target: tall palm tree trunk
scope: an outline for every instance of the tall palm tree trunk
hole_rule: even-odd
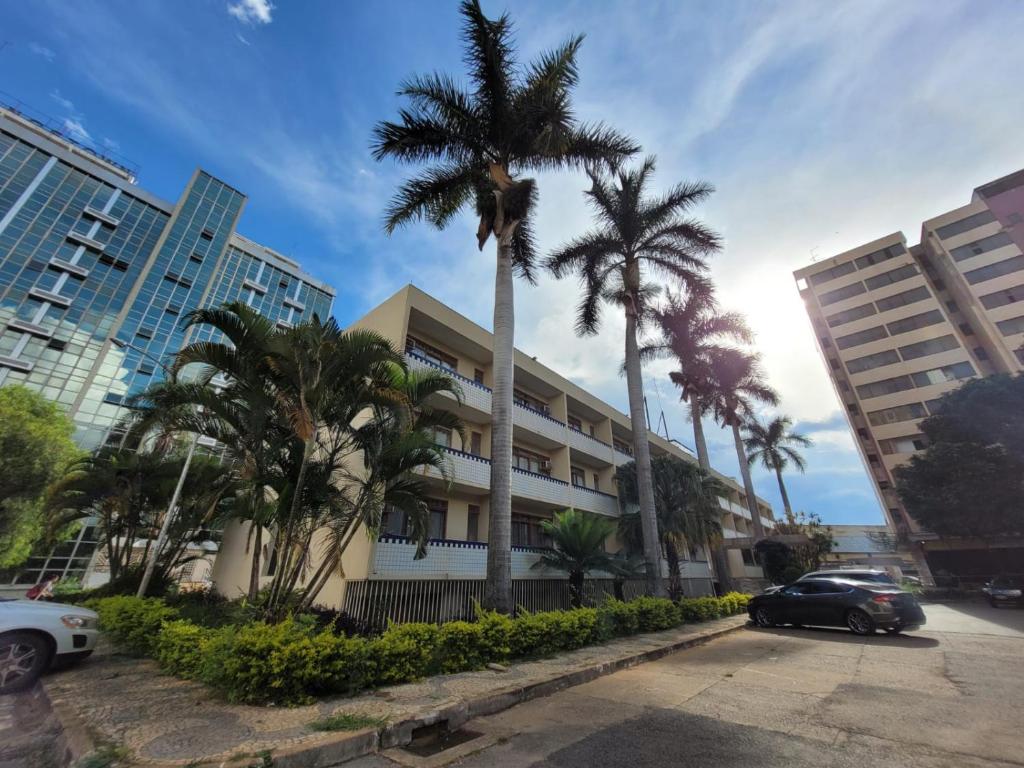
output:
[[[781,469],[777,466],[774,468],[777,477],[779,488],[787,518],[792,514],[792,510],[789,498],[783,481]]]
[[[668,582],[668,594],[671,599],[676,600],[682,598],[682,585],[680,571],[680,562],[679,553],[675,543],[671,537],[667,537],[664,543],[665,555],[669,573]]]
[[[493,329],[493,367],[490,502],[488,529],[488,549],[484,604],[487,608],[506,614],[512,613],[511,543],[511,485],[514,355],[514,289],[511,240],[512,231],[496,237],[497,247]]]
[[[637,477],[644,554],[647,565],[646,572],[647,593],[660,598],[666,595],[660,567],[660,551],[657,522],[654,501],[652,473],[646,421],[644,411],[642,372],[637,337],[637,320],[634,309],[627,309],[626,316],[625,360],[627,384]]]
[[[709,555],[713,560],[720,593],[724,594],[732,590],[732,582],[729,570],[727,551],[723,539],[713,543],[708,539],[704,542]],[[698,463],[701,468],[706,471],[711,472],[708,450],[702,422],[702,416],[700,404],[696,395],[690,394],[689,399]]]
[[[259,579],[261,564],[262,536],[262,527],[258,521],[254,521],[255,529],[253,543],[253,553],[247,598],[250,603],[255,602],[258,596],[259,590]]]
[[[743,444],[738,421],[734,421],[731,425],[746,496],[748,509],[751,515],[755,539],[760,540],[764,538],[764,531],[761,521],[760,512],[758,508],[749,466]]]
[[[696,395],[691,394],[689,398],[694,435],[698,461],[700,467],[706,471],[710,471],[710,465],[706,440],[703,428],[701,417],[702,417],[700,404]]]

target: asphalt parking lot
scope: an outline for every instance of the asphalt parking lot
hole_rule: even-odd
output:
[[[466,724],[481,737],[459,748],[464,752],[479,744],[481,750],[447,763],[468,766],[549,766],[561,768],[595,768],[599,766],[869,766],[960,767],[1024,765],[1024,611],[970,604],[926,606],[927,628],[908,636],[858,638],[845,631],[828,629],[747,629],[713,642]],[[354,768],[385,768],[394,764],[385,755],[352,762]],[[408,765],[427,765],[393,751],[389,757]],[[429,765],[446,764],[443,752],[430,759]]]

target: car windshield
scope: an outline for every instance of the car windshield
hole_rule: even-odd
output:
[[[1024,579],[1017,577],[998,577],[993,582],[993,586],[1005,588],[1021,588],[1024,583]]]

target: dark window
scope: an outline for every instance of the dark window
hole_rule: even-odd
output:
[[[847,361],[846,366],[848,370],[851,374],[869,370],[900,362],[900,358],[894,350],[886,350],[881,352],[857,358]]]
[[[577,431],[582,432],[582,423],[580,419],[574,416],[570,415],[567,418],[567,423],[569,427]]]
[[[893,245],[858,258],[855,263],[859,269],[863,269],[901,255],[906,252],[902,245]]]
[[[953,335],[945,336],[916,343],[900,347],[899,350],[903,360],[910,360],[919,358],[925,356],[959,348],[959,344]]]
[[[867,413],[868,422],[875,426],[879,426],[909,420],[926,417],[928,415],[925,410],[924,405],[920,403],[909,404]]]
[[[429,526],[429,538],[434,539],[444,539],[446,536],[446,521],[448,506],[447,500],[437,499],[427,499],[427,507],[430,515]]]
[[[875,304],[880,312],[908,305],[923,300],[930,298],[931,294],[926,286],[919,286],[918,287],[876,300]]]
[[[822,306],[828,305],[867,292],[862,282],[857,282],[850,285],[823,294],[819,297],[819,301]]]
[[[755,566],[756,564],[754,557],[753,551],[748,548],[742,548],[741,551],[743,562],[745,566]]]
[[[998,322],[996,324],[1000,331],[1005,336],[1009,336],[1021,333],[1024,333],[1024,316],[1018,317]]]
[[[974,348],[974,353],[979,360],[986,361],[989,359],[988,353],[984,348],[979,346]]]
[[[856,404],[848,404],[847,406],[848,412],[852,415],[859,415],[859,409]]]
[[[879,326],[841,337],[836,338],[836,344],[839,349],[845,349],[885,338],[888,336],[885,327]]]
[[[598,473],[593,473],[593,487],[596,491],[600,489],[600,477]]]
[[[48,348],[59,351],[63,351],[67,345],[67,341],[56,339],[50,339],[47,345]]]
[[[152,330],[148,328],[140,328],[136,333],[137,337],[145,339],[152,339]]]
[[[175,316],[180,314],[181,309],[180,305],[174,304],[170,304],[165,308],[166,313],[170,314]]]
[[[476,383],[483,384],[484,382],[484,371],[475,367],[474,372],[474,380]]]
[[[137,371],[139,375],[147,376],[151,376],[154,372],[154,368],[150,366],[146,365],[140,365]]]
[[[476,542],[480,541],[479,532],[480,506],[471,504],[468,507],[467,534],[467,541]]]
[[[840,312],[827,317],[826,320],[829,327],[833,327],[867,317],[876,313],[875,305],[869,303],[864,305]]]
[[[857,428],[857,432],[858,436],[865,440],[870,440],[870,436],[868,432],[865,428]]]
[[[968,336],[974,335],[974,330],[968,323],[964,322],[958,325],[959,330],[965,335]]]
[[[1019,271],[1024,270],[1024,255],[1018,255],[977,269],[966,272],[964,276],[970,284],[975,284]]]
[[[814,273],[807,278],[809,283],[816,286],[853,272],[856,268],[854,262],[850,261],[838,265],[831,268]]]
[[[879,465],[879,459],[877,455],[873,454],[868,454],[867,458],[870,464],[875,465]]]
[[[838,385],[841,391],[846,392],[850,392],[850,386],[848,382],[844,379],[838,379]]]
[[[914,384],[910,377],[906,375],[895,377],[858,386],[856,389],[861,399],[866,399],[896,393],[914,388]]]
[[[213,239],[214,233],[210,228],[204,228],[200,234],[200,238],[208,241]]]
[[[956,235],[995,221],[995,217],[989,209],[938,228],[935,231],[940,239],[947,239]]]
[[[26,264],[26,270],[40,272],[46,268],[47,264],[41,260],[33,259]]]
[[[970,362],[958,363],[912,374],[914,383],[920,387],[967,378],[975,375],[975,371]]]
[[[1024,300],[1024,285],[1018,285],[1007,289],[1003,289],[980,297],[980,301],[988,310],[1018,302]]]
[[[120,405],[123,400],[123,396],[118,394],[112,393],[107,393],[104,398],[104,402],[109,404]]]
[[[530,472],[550,476],[550,458],[513,445],[513,467]]]
[[[406,351],[424,358],[439,366],[453,371],[457,369],[457,359],[435,347],[412,336],[407,336],[406,345]]]
[[[1008,245],[1012,245],[1013,241],[1009,234],[1005,232],[1000,232],[993,235],[951,250],[951,255],[955,261],[961,261]]]
[[[899,282],[910,278],[919,274],[917,267],[912,264],[908,264],[875,276],[864,279],[865,284],[869,289],[874,290],[881,288],[887,285]]]
[[[841,364],[839,360],[830,357],[828,358],[830,366],[833,370],[841,370]]]
[[[470,453],[475,456],[482,456],[482,434],[474,431],[475,432],[471,432]]]
[[[529,409],[548,415],[549,413],[549,407],[547,403],[519,389],[513,389],[513,399],[516,404]]]
[[[939,310],[932,310],[927,312],[901,319],[887,324],[888,333],[893,336],[914,330],[943,322],[944,317]]]
[[[946,302],[947,309],[950,313],[954,313],[959,311],[958,305],[955,301],[951,300]]]
[[[571,481],[574,486],[581,487],[586,487],[585,477],[585,473],[582,469],[575,467],[571,467],[570,470]]]
[[[190,256],[190,261],[197,263],[201,263],[203,260],[203,255],[197,252],[193,252]]]
[[[98,263],[99,263],[109,266],[118,271],[126,272],[129,265],[127,262],[120,259],[115,259],[111,254],[104,253],[99,256]]]

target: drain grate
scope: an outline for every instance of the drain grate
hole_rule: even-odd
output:
[[[458,729],[454,731],[447,730],[447,724],[443,722],[434,725],[421,727],[413,732],[411,742],[403,748],[403,750],[419,757],[428,757],[433,756],[481,737],[483,733],[465,729]]]

